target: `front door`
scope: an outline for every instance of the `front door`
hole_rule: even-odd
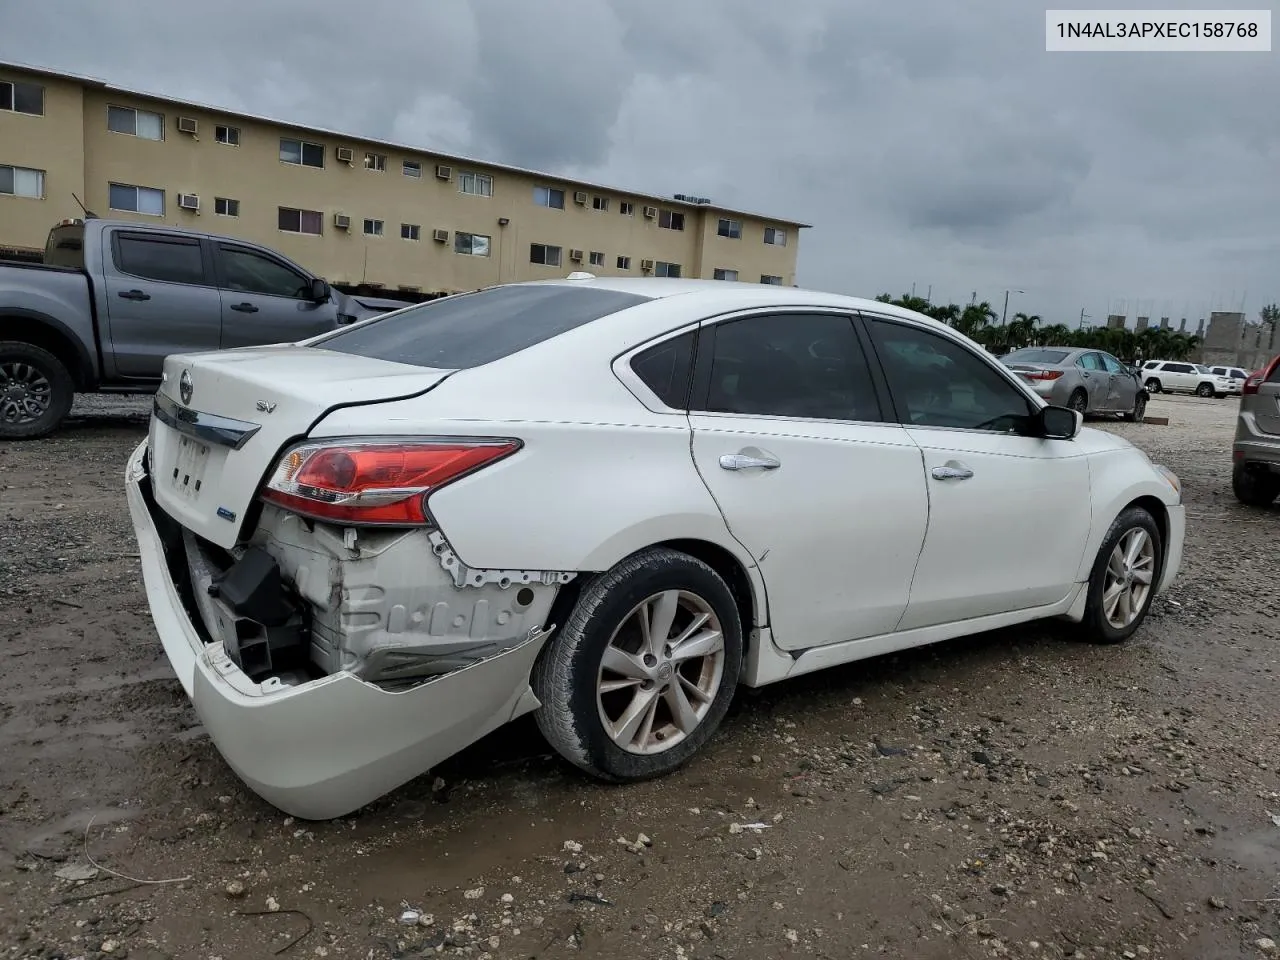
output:
[[[1128,413],[1134,410],[1138,387],[1137,380],[1131,372],[1114,357],[1109,354],[1100,354],[1109,377],[1109,390],[1107,409],[1116,412]]]
[[[769,622],[778,647],[797,650],[892,632],[906,608],[912,573],[923,541],[929,509],[919,450],[901,426],[884,422],[865,356],[849,315],[808,312],[757,314],[703,325],[700,337],[690,418],[694,464],[721,509],[731,534],[755,557],[765,583]]]
[[[332,302],[317,303],[310,299],[311,279],[284,262],[261,251],[227,242],[217,242],[215,246],[222,301],[221,348],[295,342],[334,329],[337,325],[337,306]]]
[[[116,373],[120,378],[159,382],[165,357],[172,354],[219,349],[222,301],[208,269],[200,239],[176,234],[119,229],[112,233],[110,243],[103,246],[103,289],[106,305],[107,334]]]
[[[1037,405],[995,363],[955,337],[906,322],[869,317],[869,328],[901,422],[922,451],[930,504],[928,529],[899,630],[920,628],[1042,606],[1062,600],[1071,592],[1091,524],[1090,481],[1087,459],[1073,441],[1050,440],[1019,434]]]
[[[1089,393],[1089,411],[1106,411],[1110,384],[1101,355],[1096,352],[1089,352],[1082,355],[1077,361],[1077,365],[1081,368],[1083,380]]]

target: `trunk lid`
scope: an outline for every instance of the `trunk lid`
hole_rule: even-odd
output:
[[[315,348],[286,345],[171,356],[164,361],[164,379],[156,398],[149,432],[150,470],[155,500],[166,513],[196,534],[226,549],[237,542],[245,516],[264,478],[287,443],[304,437],[318,419],[338,407],[403,399],[428,391],[453,371],[420,367]]]

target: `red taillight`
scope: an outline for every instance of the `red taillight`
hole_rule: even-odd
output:
[[[430,522],[426,510],[426,497],[441,486],[515,452],[521,445],[517,439],[460,438],[431,441],[344,441],[304,443],[289,450],[278,463],[262,492],[263,499],[305,516],[342,523],[396,525],[422,525]]]
[[[1242,394],[1247,395],[1257,394],[1262,383],[1270,380],[1280,362],[1280,355],[1276,355],[1265,368],[1250,375],[1246,380],[1242,388]]]
[[[1063,371],[1057,370],[1042,370],[1040,371],[1031,371],[1023,372],[1022,376],[1029,380],[1040,381],[1052,381],[1058,379],[1063,375]]]

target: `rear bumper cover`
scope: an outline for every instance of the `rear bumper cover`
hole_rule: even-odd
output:
[[[150,483],[144,460],[146,441],[132,453],[125,470],[127,499],[138,545],[149,608],[165,653],[209,735],[226,762],[253,791],[283,811],[303,819],[320,820],[345,815],[396,788],[510,720],[540,705],[529,686],[529,674],[548,633],[538,629],[497,655],[406,690],[391,692],[343,672],[291,687],[272,680],[252,683],[217,643],[206,643],[187,611],[167,561],[159,529],[143,487]]]

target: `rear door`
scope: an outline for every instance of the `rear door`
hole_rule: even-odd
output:
[[[1162,384],[1165,389],[1186,392],[1193,391],[1197,384],[1197,375],[1194,367],[1191,363],[1174,362],[1164,363],[1161,372],[1162,378]]]
[[[170,354],[219,349],[222,304],[212,277],[205,246],[200,238],[154,231],[115,229],[103,249],[103,284],[107,308],[107,332],[116,369],[120,377],[157,382],[161,376],[164,358]]]
[[[263,251],[231,242],[216,240],[213,244],[221,302],[221,348],[295,342],[334,329],[337,325],[337,308],[333,298],[319,304],[310,298],[311,278],[283,260]]]
[[[929,509],[920,452],[902,426],[884,422],[866,353],[849,314],[766,311],[704,324],[700,332],[689,417],[694,465],[719,506],[731,533],[756,560],[764,580],[774,641],[783,649],[803,649],[893,632],[906,607],[912,574],[924,537]]]

